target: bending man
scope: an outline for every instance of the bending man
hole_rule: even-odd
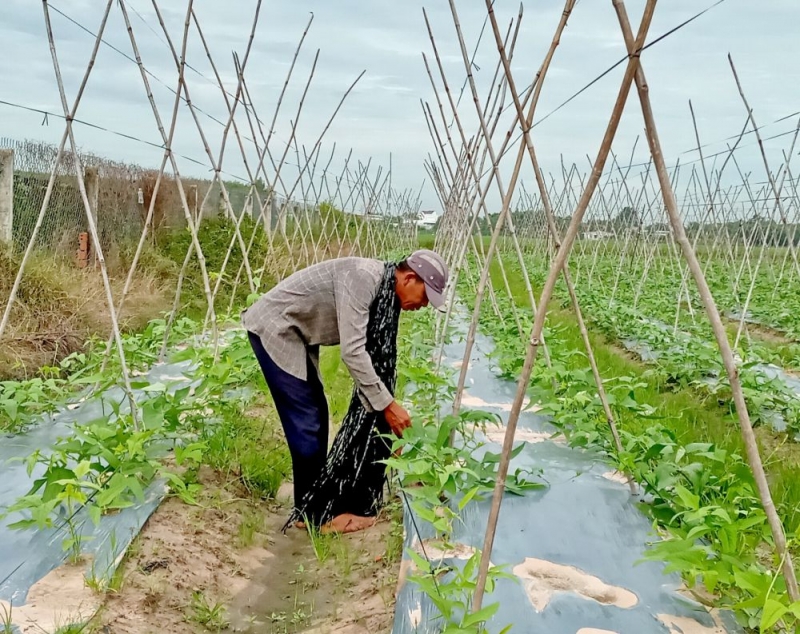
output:
[[[376,434],[390,432],[400,436],[411,423],[410,415],[394,398],[397,329],[400,310],[417,310],[430,304],[441,309],[448,272],[442,257],[430,250],[418,250],[399,264],[352,257],[331,260],[303,269],[279,283],[242,314],[242,320],[276,406],[287,440],[293,464],[295,506],[291,521],[306,520],[327,530],[350,532],[371,526],[382,498],[384,469],[379,461],[389,456],[389,445]],[[328,455],[329,414],[319,370],[319,346],[341,345],[341,356],[354,381],[355,389],[348,413]]]

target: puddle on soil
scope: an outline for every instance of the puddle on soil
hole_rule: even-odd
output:
[[[614,471],[609,471],[602,474],[602,477],[610,481],[618,483],[625,485],[628,485],[629,480],[626,475],[616,470],[612,470]]]
[[[431,561],[441,561],[447,559],[451,559],[468,560],[475,552],[474,547],[459,543],[454,543],[446,545],[439,540],[431,539],[424,540],[420,543],[416,538],[412,547],[415,552]]]
[[[412,626],[416,629],[420,624],[422,620],[422,610],[419,606],[414,609],[409,611],[409,621]]]
[[[550,441],[560,444],[565,444],[566,440],[563,435],[557,434],[555,435],[551,432],[539,431],[522,428],[518,426],[515,431],[514,442],[525,442],[533,444]],[[490,424],[484,426],[476,425],[472,425],[467,428],[473,432],[479,432],[485,436],[488,441],[502,445],[505,439],[506,427],[501,425],[494,425]]]
[[[455,369],[460,370],[463,366],[463,360],[458,360],[451,363],[450,366]],[[467,365],[468,369],[472,369],[473,366],[471,362]]]
[[[86,562],[76,565],[64,564],[49,573],[30,588],[24,606],[11,606],[0,599],[0,614],[11,614],[12,622],[18,627],[21,634],[48,632],[54,632],[70,624],[82,624],[88,621],[100,607],[103,602],[102,596],[89,589],[85,584]]]
[[[563,436],[559,435],[555,436],[551,433],[518,428],[515,431],[514,438],[515,442],[527,442],[533,444],[550,441],[562,444],[566,442]],[[489,441],[502,445],[505,439],[506,427],[488,427],[484,430],[480,430],[486,437]]]
[[[462,397],[462,406],[478,409],[489,408],[494,408],[499,409],[505,412],[511,412],[513,402],[488,402],[464,390]],[[529,398],[525,397],[522,407],[524,411],[535,412],[540,410],[541,408],[535,405],[531,407]]]
[[[726,629],[720,624],[718,615],[712,610],[711,615],[714,619],[715,625],[711,627],[705,626],[690,617],[682,617],[673,615],[659,614],[657,618],[662,623],[669,628],[670,634],[726,634]]]
[[[514,567],[513,573],[521,579],[534,608],[540,613],[548,604],[555,592],[571,592],[583,598],[595,601],[599,603],[627,609],[635,606],[638,602],[636,595],[629,590],[607,584],[598,578],[574,567],[534,558],[526,558],[524,562]]]

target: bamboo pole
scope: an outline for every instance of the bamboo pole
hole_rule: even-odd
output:
[[[74,120],[84,92],[95,63],[113,1],[109,0],[102,16],[91,54],[72,106],[67,117],[64,131],[56,153],[55,159],[37,218],[10,291],[0,324],[0,340],[7,327],[12,309],[17,297],[22,278],[35,246],[36,241],[51,200],[57,173],[70,132],[72,124]]]
[[[655,10],[656,0],[647,0],[636,41],[628,60],[617,98],[592,171],[564,238],[562,246],[555,254],[539,300],[539,309],[535,318],[522,370],[511,411],[509,415],[488,520],[472,604],[474,613],[480,610],[485,590],[493,544],[500,512],[516,429],[540,343],[548,306],[557,280],[568,257],[589,203],[599,181],[623,112],[638,63],[640,54]]]
[[[505,223],[510,220],[509,207],[520,172],[525,150],[524,144],[520,143],[517,159],[507,190],[501,186],[499,179],[498,157],[490,152],[495,178],[498,182],[498,189],[502,192],[503,198],[502,207],[487,250],[486,259],[476,293],[475,305],[465,341],[465,350],[453,405],[453,414],[457,416],[460,407],[480,313],[480,308],[490,272],[490,268],[501,232]],[[535,88],[529,107],[526,125],[531,125],[543,83],[552,58],[560,40],[560,34],[566,23],[566,16],[562,15],[562,19],[543,63],[534,79]],[[477,106],[477,100],[473,77],[467,62],[467,54],[454,3],[450,0],[450,5],[456,30],[472,93]],[[484,119],[480,117],[481,128],[486,138],[487,147],[492,143],[486,128]],[[536,310],[534,301],[532,307],[535,315],[542,310],[541,304]],[[521,266],[525,270],[524,261]]]
[[[677,212],[677,203],[670,185],[650,102],[648,85],[641,65],[636,65],[635,80],[647,132],[647,138],[661,186],[665,205],[677,241],[685,258],[688,262],[713,329],[730,383],[747,455],[756,483],[760,498],[768,520],[778,555],[783,563],[783,571],[789,597],[794,602],[800,599],[792,558],[787,548],[785,533],[774,505],[739,379],[738,369],[717,307]],[[634,42],[623,0],[612,0],[618,16],[628,50],[632,55],[641,47],[639,40]]]
[[[123,382],[122,388],[129,402],[134,429],[139,430],[139,415],[130,380],[113,294],[97,227],[85,186],[83,169],[78,154],[78,150],[71,124],[70,109],[67,100],[56,49],[47,0],[43,0],[42,4],[49,46],[60,99],[64,115],[67,121],[66,127],[73,158],[73,164],[80,194],[100,270],[115,341],[120,361],[120,366]],[[104,25],[108,15],[107,11],[103,20]]]
[[[527,150],[536,179],[550,232],[553,238],[556,251],[561,248],[561,238],[555,223],[546,185],[537,158],[530,134],[530,127],[527,123],[518,94],[503,43],[498,29],[492,0],[485,0],[499,54],[503,65],[510,93],[516,109],[518,119],[523,135],[523,144]],[[616,424],[599,371],[583,315],[570,274],[566,260],[561,268],[578,324],[581,336],[607,423],[611,432],[618,457],[622,455],[623,450]],[[567,0],[557,32],[558,38],[575,4],[575,0]],[[627,480],[632,494],[636,493],[635,485],[629,473]],[[533,302],[535,312],[535,300]]]
[[[216,314],[213,308],[213,300],[205,258],[198,237],[193,215],[189,207],[175,156],[170,147],[169,158],[178,190],[181,204],[200,267],[203,284],[204,293],[212,315],[211,321],[212,327],[212,340],[215,350],[217,345],[217,327]],[[129,19],[124,0],[119,0],[119,4],[127,29],[132,48],[160,135],[166,148],[168,148],[168,139],[150,85],[147,72],[144,67],[135,36]],[[184,79],[186,52],[191,13],[194,0],[189,0],[184,25],[184,34],[181,53],[181,64],[179,74],[179,85],[183,85]]]

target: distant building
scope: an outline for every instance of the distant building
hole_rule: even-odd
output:
[[[417,227],[421,229],[433,229],[438,218],[437,214],[432,210],[420,211],[417,218]]]
[[[584,239],[591,240],[597,240],[608,239],[613,237],[613,233],[606,231],[594,230],[596,231],[586,231],[583,235]]]

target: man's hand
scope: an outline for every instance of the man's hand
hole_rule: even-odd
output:
[[[384,411],[385,418],[392,432],[399,437],[402,437],[403,433],[411,424],[411,419],[409,414],[397,401],[393,401]]]

